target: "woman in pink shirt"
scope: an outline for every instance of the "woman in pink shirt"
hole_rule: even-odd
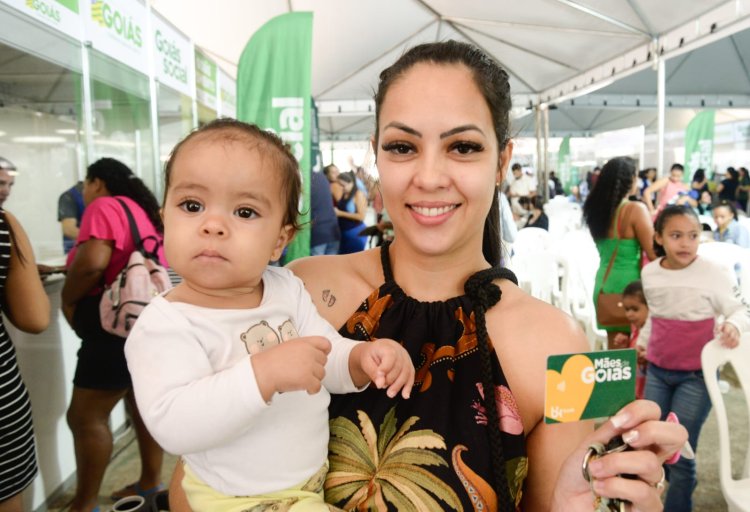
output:
[[[135,220],[142,240],[151,237],[159,245],[158,252],[162,265],[167,265],[161,245],[163,231],[157,200],[144,184],[125,164],[110,158],[103,158],[89,166],[83,188],[83,196],[86,207],[75,246],[68,255],[66,280],[62,292],[62,309],[66,318],[82,341],[75,374],[73,394],[66,418],[74,436],[77,467],[77,486],[70,512],[98,511],[97,499],[100,485],[112,452],[112,437],[108,422],[110,413],[119,400],[124,397],[134,423],[141,454],[141,475],[139,481],[116,493],[114,497],[130,494],[146,494],[160,489],[160,473],[162,461],[162,451],[145,428],[135,405],[130,377],[124,354],[125,339],[106,332],[101,327],[99,305],[104,287],[112,283],[126,264],[135,247],[127,216],[122,204],[127,205]],[[146,241],[146,250],[152,250]]]
[[[688,192],[688,186],[683,182],[684,168],[682,164],[676,163],[671,167],[669,176],[658,179],[643,191],[643,199],[651,214],[654,219],[668,204],[672,204],[677,198],[680,192]],[[652,200],[653,194],[659,191],[658,198],[658,203],[655,208]]]

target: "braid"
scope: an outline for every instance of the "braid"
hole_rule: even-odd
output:
[[[511,496],[506,475],[504,458],[496,396],[496,389],[492,361],[492,351],[486,325],[485,314],[487,310],[493,307],[501,298],[501,289],[492,282],[495,278],[505,278],[517,282],[513,273],[506,269],[499,267],[493,267],[476,273],[469,278],[465,284],[465,292],[472,300],[474,308],[476,330],[480,355],[485,408],[487,412],[488,421],[487,425],[491,452],[491,462],[494,480],[494,486],[498,502],[498,510],[512,512],[515,508],[515,503]]]

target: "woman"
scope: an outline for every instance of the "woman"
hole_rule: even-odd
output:
[[[650,167],[639,172],[638,176],[640,181],[640,184],[638,188],[638,192],[639,198],[643,198],[645,190],[654,182],[656,178],[657,172],[656,168]],[[651,197],[652,201],[655,200],[655,195]]]
[[[338,181],[338,179],[340,172],[337,166],[333,164],[329,164],[323,168],[323,172],[328,180],[332,197],[334,203],[337,203],[341,198],[343,194],[343,189],[341,185]]]
[[[738,171],[732,167],[728,167],[727,170],[727,177],[719,183],[717,187],[718,201],[728,201],[732,202],[736,201],[737,190],[740,184],[739,178],[740,176]]]
[[[647,210],[642,203],[628,200],[628,196],[632,195],[637,184],[635,177],[635,169],[632,159],[625,157],[618,157],[608,161],[603,168],[597,188],[592,191],[583,207],[583,216],[597,247],[600,257],[600,266],[596,276],[594,296],[595,305],[600,291],[607,293],[621,293],[627,284],[640,278],[642,249],[650,261],[656,257],[653,248],[653,230]],[[617,332],[627,332],[629,328],[615,328],[598,326],[607,331],[609,348],[628,348],[614,345]],[[615,257],[605,283],[603,283],[610,260]]]
[[[687,185],[683,183],[684,169],[684,165],[675,162],[670,169],[670,173],[668,177],[663,177],[657,180],[644,190],[642,198],[653,218],[667,205],[675,201],[681,192],[688,192]],[[653,198],[658,191],[658,203],[655,207]]]
[[[689,194],[691,198],[697,201],[700,199],[702,192],[709,190],[708,185],[708,180],[705,174],[705,169],[700,168],[695,171],[692,178],[690,194]]]
[[[742,211],[747,213],[748,199],[750,196],[750,175],[747,168],[743,167],[739,167],[739,182],[737,190],[737,201]]]
[[[510,93],[506,71],[478,49],[464,43],[449,41],[416,46],[382,73],[376,99],[376,128],[374,142],[384,202],[396,232],[392,244],[350,255],[306,258],[293,263],[322,315],[345,334],[367,340],[390,333],[405,345],[419,369],[417,384],[409,400],[390,399],[374,390],[336,397],[330,408],[331,434],[326,499],[348,510],[444,510],[459,509],[536,510],[591,510],[594,496],[581,474],[582,458],[591,442],[604,442],[620,432],[639,432],[633,447],[653,446],[656,450],[635,450],[626,457],[607,456],[592,470],[597,494],[629,499],[641,510],[658,510],[662,462],[686,441],[683,427],[657,422],[658,410],[651,402],[635,402],[594,434],[591,422],[548,425],[543,422],[544,378],[548,354],[587,351],[588,344],[574,321],[555,308],[529,297],[510,281],[510,272],[494,267],[500,258],[497,194],[513,154],[509,134]],[[637,480],[612,478],[616,473],[636,473]],[[175,503],[170,510],[186,510]]]
[[[549,230],[549,219],[543,209],[542,200],[539,196],[534,196],[530,198],[525,198],[526,201],[521,202],[522,206],[529,211],[529,215],[526,217],[525,224],[521,227],[526,228],[534,227]]]
[[[368,238],[359,234],[365,227],[364,221],[367,207],[367,200],[364,192],[358,188],[353,172],[339,174],[338,181],[343,191],[342,196],[336,204],[335,211],[338,219],[341,236],[339,254],[349,254],[364,250]]]
[[[0,512],[22,512],[22,491],[31,484],[37,473],[34,437],[29,396],[18,369],[13,343],[6,331],[2,316],[0,316]],[[8,212],[0,209],[0,297],[0,310],[15,327],[25,332],[39,333],[47,328],[50,318],[50,304],[37,270],[32,249],[27,236],[17,219]]]
[[[69,253],[67,274],[62,293],[62,308],[66,318],[82,341],[74,381],[73,393],[67,416],[74,440],[77,465],[77,485],[70,512],[98,511],[97,500],[100,485],[112,451],[112,437],[108,423],[110,413],[120,399],[125,398],[135,429],[141,456],[141,474],[139,480],[114,494],[113,498],[136,494],[146,495],[160,489],[162,451],[146,430],[135,405],[130,378],[123,350],[125,340],[102,330],[99,314],[99,305],[104,285],[111,284],[126,264],[135,247],[126,214],[118,199],[125,203],[135,219],[141,238],[152,237],[161,243],[162,226],[157,199],[126,165],[114,159],[104,157],[89,166],[84,184],[83,195],[86,206],[76,247]],[[166,266],[161,246],[159,252],[161,263]]]

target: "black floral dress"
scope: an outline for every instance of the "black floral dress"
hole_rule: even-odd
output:
[[[389,398],[384,391],[371,387],[359,394],[333,395],[330,408],[329,472],[325,483],[326,501],[348,510],[497,510],[497,497],[492,485],[491,453],[472,300],[465,295],[440,302],[420,302],[406,295],[393,278],[386,244],[380,249],[385,283],[372,293],[339,331],[346,337],[363,340],[385,337],[400,341],[410,354],[416,369],[416,382],[410,399]],[[514,507],[518,508],[527,471],[524,429],[516,403],[493,350],[492,360],[507,482]]]

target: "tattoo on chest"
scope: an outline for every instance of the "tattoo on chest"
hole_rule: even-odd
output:
[[[336,298],[329,289],[325,289],[322,293],[322,297],[323,301],[328,307],[332,307],[335,303],[336,302]]]

